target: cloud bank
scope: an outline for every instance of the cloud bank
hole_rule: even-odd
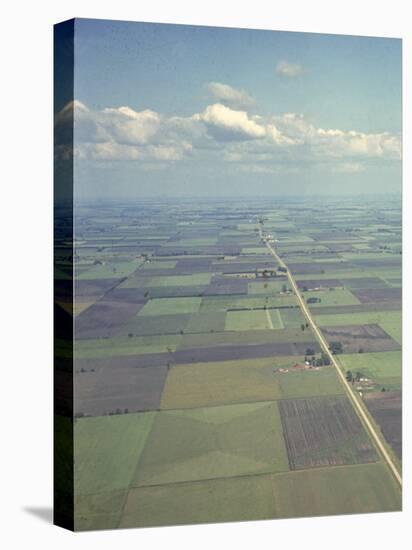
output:
[[[401,147],[400,136],[388,132],[376,133],[320,127],[300,113],[285,113],[262,116],[250,113],[250,109],[238,107],[249,102],[249,107],[255,104],[245,92],[212,81],[208,88],[218,101],[206,106],[202,111],[185,117],[164,115],[149,109],[135,110],[129,106],[109,107],[99,110],[94,110],[77,100],[67,105],[56,117],[56,153],[58,158],[68,158],[72,152],[70,126],[74,120],[74,155],[79,162],[137,162],[151,167],[162,166],[181,161],[195,162],[200,159],[212,163],[219,161],[229,163],[243,171],[262,173],[283,169],[294,170],[309,163],[330,166],[332,172],[353,173],[362,171],[368,163],[375,161],[392,161],[401,159]]]

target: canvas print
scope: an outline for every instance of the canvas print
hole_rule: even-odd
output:
[[[402,45],[400,39],[81,19],[56,24],[54,45],[55,111],[55,524],[77,531],[396,511],[402,510],[402,364],[401,81]]]

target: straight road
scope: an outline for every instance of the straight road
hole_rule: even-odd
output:
[[[310,311],[300,293],[296,283],[287,265],[278,255],[275,250],[263,234],[261,223],[259,223],[259,232],[261,240],[265,243],[271,254],[276,259],[280,266],[284,268],[290,284],[297,298],[302,311],[318,340],[322,349],[336,369],[337,373],[356,411],[366,426],[372,438],[400,487],[402,489],[402,478],[395,463],[392,459],[374,426],[373,426],[354,392],[351,386],[346,379],[334,356],[329,349],[327,342],[315,322]]]

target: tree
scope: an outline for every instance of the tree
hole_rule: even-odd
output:
[[[321,354],[322,364],[327,366],[330,365],[330,359],[328,355],[323,352]]]
[[[353,378],[352,372],[349,369],[346,373],[346,379],[348,382],[352,382]]]
[[[332,354],[338,354],[343,352],[343,347],[341,342],[331,342],[330,347]]]
[[[307,357],[308,356],[312,356],[316,353],[315,352],[312,348],[307,348],[305,353]]]
[[[321,298],[315,297],[312,296],[312,297],[307,298],[306,302],[309,304],[314,303],[319,303],[321,302]]]
[[[301,324],[301,330],[304,331],[305,329],[305,325],[303,324]]]

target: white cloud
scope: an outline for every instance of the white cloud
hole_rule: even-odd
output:
[[[255,102],[253,98],[243,90],[238,90],[226,84],[215,82],[210,82],[207,87],[214,100],[229,107],[237,109],[247,109],[254,106]]]
[[[290,63],[286,61],[280,61],[276,67],[276,73],[280,75],[292,78],[300,75],[306,72],[305,68],[301,64],[295,63]]]
[[[401,158],[401,144],[400,139],[387,133],[369,134],[353,131],[344,132],[339,130],[326,130],[319,128],[313,138],[313,142],[323,154],[332,157],[376,158],[381,158],[395,160]]]
[[[102,143],[80,143],[75,146],[75,157],[80,160],[109,161],[134,160],[138,160],[142,158],[141,150],[137,147],[126,146],[113,142],[106,142]]]
[[[155,145],[151,145],[147,147],[140,147],[116,143],[117,142],[106,142],[104,143],[80,143],[75,145],[75,157],[80,160],[109,161],[172,161],[181,160],[183,156],[191,153],[191,144],[182,144],[179,146]]]
[[[275,165],[286,167],[310,163],[319,165],[328,170],[354,173],[363,169],[372,160],[399,160],[401,156],[401,137],[387,132],[371,133],[319,127],[300,113],[287,113],[265,117],[250,114],[245,110],[234,109],[220,103],[209,104],[202,112],[187,116],[176,116],[168,117],[148,109],[138,111],[126,106],[106,108],[102,110],[94,110],[79,101],[74,101],[64,107],[56,117],[56,159],[68,159],[72,155],[71,142],[73,135],[71,128],[74,118],[75,157],[80,160],[105,161],[131,161],[164,165],[168,163],[191,158],[213,163],[220,160],[234,164],[266,165],[261,170],[267,172]]]
[[[100,116],[100,122],[103,126],[115,139],[118,143],[143,145],[151,142],[161,127],[161,118],[159,114],[150,110],[146,110],[137,112],[128,107],[120,107],[118,108],[107,108],[103,110]]]
[[[193,123],[184,124],[176,118],[166,119],[159,114],[150,110],[136,111],[126,106],[115,108],[106,108],[100,111],[94,111],[89,109],[78,100],[66,105],[56,117],[56,142],[58,146],[57,153],[61,158],[68,158],[72,138],[71,123],[74,127],[74,154],[77,159],[99,161],[176,161],[190,155],[192,151],[191,135],[193,127]],[[182,126],[186,126],[185,132]]]
[[[355,131],[345,131],[338,129],[324,129],[316,126],[301,114],[295,113],[287,113],[283,115],[272,117],[270,134],[278,145],[299,146],[300,154],[309,155],[315,160],[322,158],[369,158],[400,159],[401,153],[401,145],[399,137],[386,133],[371,134]]]
[[[246,140],[250,140],[263,138],[266,134],[265,128],[261,125],[257,123],[254,119],[249,117],[246,111],[233,110],[221,104],[217,103],[207,107],[203,113],[193,115],[193,119],[203,122],[206,126],[209,134],[219,141]]]

